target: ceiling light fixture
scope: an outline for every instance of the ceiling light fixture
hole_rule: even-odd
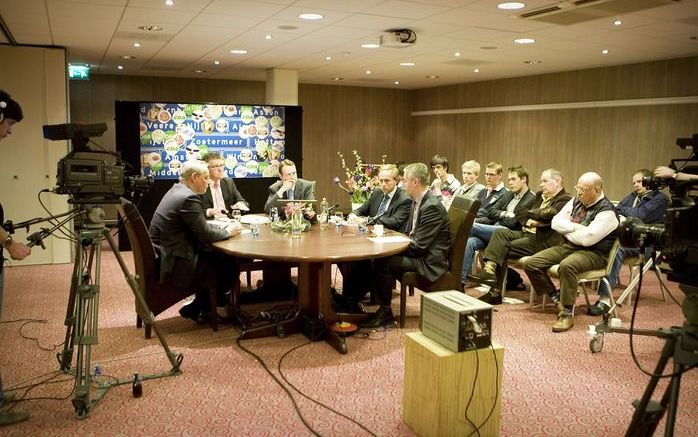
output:
[[[515,10],[522,9],[526,6],[525,3],[519,2],[504,2],[497,5],[497,8],[501,10]]]
[[[453,55],[453,56],[458,57],[462,56],[461,55],[461,52],[455,52]]]
[[[621,26],[623,23],[623,21],[621,20],[614,20],[613,23],[614,26]]]
[[[137,42],[136,41],[133,45],[134,47],[139,48],[141,47],[141,44]]]
[[[370,75],[372,74],[372,71],[371,70],[367,70],[366,69],[365,74]]]
[[[401,62],[399,65],[403,67],[414,67],[416,65],[415,62]]]
[[[480,69],[478,68],[476,68],[472,71],[475,73],[479,73],[480,71]]]
[[[535,43],[535,39],[531,38],[518,38],[514,40],[515,43],[520,44],[531,44]]]
[[[331,56],[327,56],[326,55],[325,60],[329,61],[333,59],[332,58]]]
[[[121,58],[127,60],[131,59],[135,59],[135,57],[130,55],[122,55]]]
[[[424,76],[428,79],[437,79],[440,77],[437,75],[426,75],[428,76]]]
[[[220,65],[220,61],[216,60],[212,63],[214,63],[214,65]]]
[[[395,86],[396,85],[399,85],[401,83],[398,81],[394,81]]]
[[[340,81],[344,79],[341,77],[331,77],[330,79],[334,81]]]
[[[121,65],[119,65],[118,64],[117,69],[122,70],[125,68]]]
[[[155,25],[141,25],[143,26],[138,26],[138,29],[143,31],[150,32],[162,31],[163,29],[163,27]]]
[[[266,37],[265,38],[267,41],[272,40],[273,36],[272,38],[272,35],[268,34],[264,36]]]
[[[239,55],[245,55],[248,53],[247,50],[241,49],[231,49],[229,52],[229,53]]]
[[[199,74],[203,73],[206,73],[206,70],[197,69],[192,71],[195,73]]]
[[[298,15],[298,18],[305,20],[313,21],[314,20],[319,20],[324,18],[324,15],[316,13],[302,13]]]
[[[164,1],[165,5],[170,7],[175,5],[175,1],[173,0],[166,0]]]
[[[539,60],[526,60],[528,61],[524,61],[524,63],[530,65],[535,65],[540,64],[543,62]]]
[[[373,49],[379,48],[379,44],[373,43],[363,43],[365,44],[361,44],[361,46],[362,48]]]
[[[602,48],[601,54],[605,55],[609,53],[609,49],[605,48],[603,50]]]

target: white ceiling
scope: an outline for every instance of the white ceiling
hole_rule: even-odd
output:
[[[265,80],[265,71],[270,68],[298,70],[300,82],[414,89],[441,85],[698,55],[698,0],[663,0],[665,5],[630,13],[623,13],[567,26],[518,18],[517,14],[560,2],[555,0],[523,0],[527,7],[518,11],[502,11],[496,7],[502,0],[176,0],[175,5],[169,8],[162,0],[0,0],[0,17],[16,43],[67,47],[70,63],[93,65],[93,73],[249,80]],[[378,41],[381,32],[391,28],[410,28],[417,34],[417,44],[408,48],[363,49],[360,44]],[[301,12],[316,12],[324,15],[324,19],[311,22],[297,18]],[[536,38],[536,44],[524,46],[512,42],[519,37]],[[142,25],[160,25],[164,30],[150,33],[138,29]],[[247,55],[230,55],[230,49],[247,49]],[[416,62],[415,67],[401,67],[399,62]],[[616,18],[624,22],[619,28],[611,24]],[[528,60],[542,61],[535,65],[525,64]],[[282,26],[295,26],[294,30],[281,30]],[[0,43],[7,41],[0,31]],[[605,56],[601,52],[605,47],[610,51]],[[129,54],[136,59],[121,59]]]

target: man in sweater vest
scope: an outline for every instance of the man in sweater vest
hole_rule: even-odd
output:
[[[557,321],[552,327],[552,332],[564,332],[574,326],[574,307],[577,295],[578,273],[605,267],[608,255],[616,237],[616,232],[619,222],[616,210],[610,201],[604,196],[602,179],[597,173],[589,172],[583,174],[575,187],[577,195],[568,202],[559,213],[554,216],[551,223],[552,229],[563,236],[562,243],[539,252],[524,262],[524,269],[538,295],[546,293],[556,302],[559,311]],[[555,286],[547,274],[547,268],[559,263],[560,289],[559,293],[555,290]]]

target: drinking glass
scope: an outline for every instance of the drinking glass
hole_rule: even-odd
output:
[[[339,211],[338,211],[333,214],[334,220],[336,227],[341,227],[344,217],[343,213]]]
[[[233,209],[231,213],[231,217],[233,221],[235,221],[239,223],[241,218],[241,211],[238,209]]]
[[[260,233],[260,225],[257,223],[252,223],[250,226],[252,236],[254,237],[258,237]]]
[[[272,222],[276,222],[278,220],[279,216],[278,208],[276,206],[272,206],[269,211],[269,217]]]

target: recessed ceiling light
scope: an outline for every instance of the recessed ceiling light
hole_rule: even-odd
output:
[[[455,52],[453,55],[453,56],[458,57],[462,56],[461,55],[461,52]]]
[[[138,26],[138,29],[141,30],[148,32],[152,32],[161,31],[163,30],[163,27],[155,25],[141,25],[143,26]]]
[[[360,46],[363,48],[372,49],[379,48],[379,44],[373,43],[365,43]]]
[[[272,35],[268,34],[266,36],[265,34],[265,39],[268,40],[272,40],[273,36],[272,38]]]
[[[531,38],[518,38],[514,40],[515,43],[520,44],[531,44],[535,43],[535,39]]]
[[[366,74],[368,75],[372,74],[372,70],[366,70],[365,73]]]
[[[141,47],[141,44],[137,42],[133,44],[134,47],[139,48]]]
[[[440,77],[436,75],[427,75],[426,78],[431,79],[437,79]]]
[[[329,61],[333,59],[332,58],[331,56],[327,56],[326,55],[325,60]]]
[[[164,2],[166,6],[174,6],[175,2],[174,0],[165,0],[165,2]]]
[[[206,70],[197,69],[192,71],[195,73],[199,74],[203,73],[206,73]]]
[[[216,60],[212,63],[214,63],[214,65],[220,65],[220,61]]]
[[[231,49],[229,52],[232,54],[243,55],[247,54],[248,53],[247,50],[241,49]]]
[[[532,65],[536,65],[542,63],[542,61],[538,60],[528,60],[523,62],[526,64]]]
[[[623,21],[621,20],[614,20],[613,23],[614,26],[621,26],[623,23]]]
[[[344,79],[341,77],[331,77],[331,80],[336,81],[340,81]]]
[[[498,9],[505,10],[516,10],[524,8],[526,6],[524,3],[520,2],[504,2],[497,5]]]
[[[298,15],[298,18],[300,18],[304,20],[319,20],[324,18],[324,15],[316,13],[303,13]]]
[[[395,86],[396,85],[399,85],[401,83],[398,81],[394,81]]]
[[[297,30],[298,28],[297,26],[289,25],[279,25],[281,26],[276,27],[281,30],[291,31],[292,30]]]
[[[124,59],[128,60],[131,59],[135,59],[135,57],[130,55],[122,55],[121,58]]]
[[[125,68],[121,65],[119,65],[118,64],[117,69],[122,70]]]
[[[605,55],[609,53],[609,49],[605,48],[604,49],[603,48],[601,52],[604,56]]]
[[[402,62],[398,65],[405,67],[414,67],[416,65],[415,62]]]
[[[479,73],[480,71],[480,69],[478,68],[476,68],[472,71],[475,73]]]

